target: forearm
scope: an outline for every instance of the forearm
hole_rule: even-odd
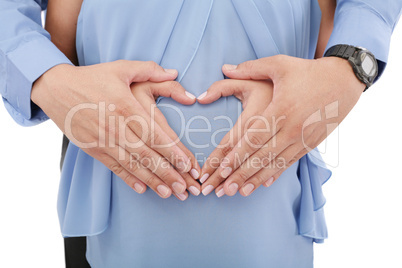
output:
[[[46,120],[47,116],[31,102],[31,91],[33,82],[50,68],[56,65],[63,63],[71,64],[69,60],[49,41],[49,34],[41,27],[41,10],[46,7],[46,2],[42,1],[12,1],[0,0],[0,93],[4,100],[6,108],[17,123],[27,126],[37,124]]]
[[[336,1],[334,0],[318,0],[322,15],[321,18],[319,36],[318,38],[316,51],[315,56],[315,58],[320,58],[324,55],[325,48],[331,35],[333,28],[335,8],[336,8]]]
[[[76,65],[78,65],[75,41],[76,43],[76,32],[78,16],[82,5],[82,0],[72,0],[68,1],[58,0],[50,0],[47,8],[45,29],[48,31],[51,36],[51,40],[58,48],[61,51],[70,59],[70,61]]]

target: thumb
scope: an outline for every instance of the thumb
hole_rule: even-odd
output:
[[[278,55],[245,62],[238,65],[234,65],[226,64],[221,68],[223,72],[227,77],[235,79],[260,80],[265,80],[269,79],[273,80],[278,74],[281,70],[284,63],[287,57],[283,55]]]
[[[138,61],[120,60],[113,63],[116,65],[116,71],[122,76],[123,80],[130,84],[134,82],[144,82],[148,81],[157,82],[170,81],[175,80],[178,74],[177,70],[171,69],[165,69],[156,63],[152,61]]]
[[[192,94],[184,89],[182,85],[178,82],[174,81],[166,81],[168,82],[156,83],[151,83],[151,92],[155,98],[156,97],[161,96],[171,98],[180,103],[186,105],[190,105],[195,103],[196,99],[196,97]]]
[[[211,85],[209,89],[197,97],[197,101],[202,104],[208,104],[213,102],[217,100],[222,97],[225,97],[233,95],[242,101],[243,92],[247,89],[247,81],[241,80],[226,79],[218,81]]]

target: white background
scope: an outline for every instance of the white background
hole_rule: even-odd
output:
[[[333,176],[323,187],[328,201],[325,207],[330,238],[323,244],[315,245],[315,267],[337,268],[342,267],[402,267],[402,177],[401,173],[402,157],[402,126],[402,87],[400,82],[402,78],[402,25],[395,30],[392,42],[388,66],[381,80],[364,94],[355,108],[341,125],[338,132],[329,139],[330,146],[324,156],[328,163],[333,166]],[[51,121],[32,128],[22,128],[12,121],[2,105],[0,106],[0,267],[64,267],[63,241],[60,234],[56,210],[56,202],[59,178],[59,160],[62,134]]]

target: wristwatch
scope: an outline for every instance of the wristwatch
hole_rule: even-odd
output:
[[[345,59],[350,63],[357,78],[366,85],[365,91],[372,85],[374,81],[378,74],[378,69],[377,60],[371,52],[364,48],[360,47],[356,47],[349,45],[342,44],[340,45],[335,45],[328,49],[324,56],[325,57],[334,56],[339,57]]]

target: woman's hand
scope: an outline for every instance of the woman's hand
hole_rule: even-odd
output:
[[[202,174],[212,174],[215,187],[219,181],[226,179],[223,189],[219,194],[233,195],[238,191],[246,197],[262,184],[269,187],[277,178],[280,173],[322,142],[338,125],[346,116],[357,102],[365,87],[356,77],[348,61],[343,59],[332,57],[315,60],[309,60],[281,55],[246,62],[237,66],[227,65],[223,67],[224,74],[233,79],[272,81],[274,87],[272,103],[259,113],[265,120],[255,120],[241,136],[237,144],[228,144],[220,149],[219,157],[224,157],[219,167],[214,169],[207,165],[203,166]],[[224,92],[229,88],[221,86],[220,91]],[[261,163],[255,167],[249,163]],[[214,91],[219,91],[214,84]],[[205,103],[205,99],[199,101]],[[203,185],[203,190],[207,188]]]
[[[151,117],[164,131],[171,140],[177,142],[177,146],[186,154],[195,168],[190,171],[191,175],[188,173],[183,173],[181,174],[187,185],[187,189],[194,195],[198,196],[200,193],[201,185],[195,180],[198,178],[200,169],[198,162],[194,156],[179,140],[179,138],[169,125],[163,114],[156,106],[155,100],[160,96],[171,98],[180,103],[186,105],[192,105],[195,101],[195,96],[186,91],[178,82],[172,81],[156,83],[152,82],[134,83],[131,86],[132,93],[137,100],[139,100],[143,108]],[[188,197],[187,191],[182,194],[177,194],[173,192],[177,198],[183,201]],[[154,170],[157,167],[153,167]]]
[[[177,76],[177,70],[165,70],[154,62],[147,62],[120,60],[113,62],[80,67],[63,64],[53,67],[40,77],[33,85],[31,99],[50,117],[72,142],[93,157],[101,162],[140,194],[145,191],[144,183],[154,190],[160,197],[165,198],[169,197],[173,191],[180,197],[184,199],[187,186],[185,181],[172,165],[183,173],[200,170],[198,166],[192,166],[190,159],[180,147],[148,113],[143,107],[141,99],[137,99],[131,92],[130,87],[131,83],[150,81],[154,82],[173,81]],[[140,168],[142,159],[151,160],[151,164],[144,168]],[[195,98],[189,98],[187,104],[195,103]]]
[[[221,165],[224,158],[235,146],[239,146],[239,142],[247,129],[252,125],[260,120],[265,121],[265,119],[262,115],[272,101],[273,91],[273,86],[271,81],[263,81],[241,80],[227,79],[216,82],[203,94],[198,97],[198,101],[202,104],[212,103],[222,97],[233,95],[241,101],[243,106],[243,111],[233,128],[226,134],[217,147],[208,158],[202,169],[201,183],[203,183],[202,188],[202,193],[206,195],[216,188],[216,194],[220,197],[224,194],[223,183],[227,178],[221,176],[216,170]],[[243,168],[254,169],[261,168],[259,163],[245,163]]]

